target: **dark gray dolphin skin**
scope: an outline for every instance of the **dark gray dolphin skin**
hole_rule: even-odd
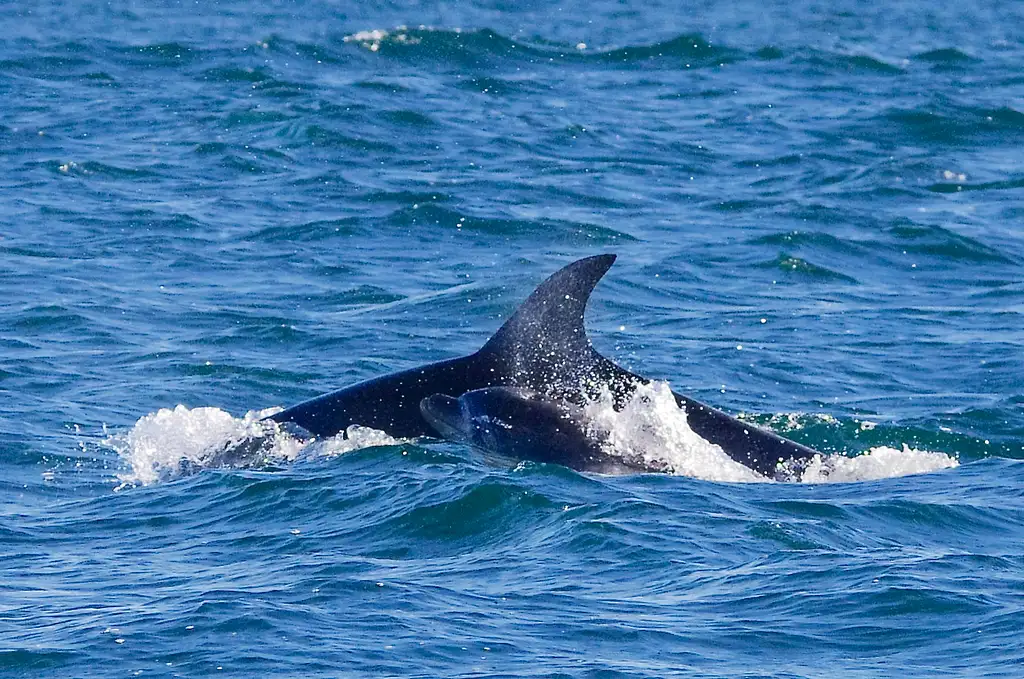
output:
[[[577,470],[604,473],[653,472],[667,472],[665,465],[649,465],[640,460],[609,454],[604,447],[605,436],[590,426],[582,410],[568,403],[553,401],[534,391],[513,387],[490,387],[470,391],[457,398],[442,394],[436,394],[422,399],[420,408],[425,420],[445,439],[466,443],[501,458],[560,464]]]
[[[616,259],[608,253],[579,260],[554,273],[538,287],[480,350],[473,354],[375,378],[308,400],[270,417],[279,422],[292,422],[316,436],[330,437],[355,424],[382,430],[392,436],[407,438],[434,435],[434,431],[421,412],[420,403],[425,398],[441,393],[457,398],[470,391],[499,386],[517,387],[537,392],[549,400],[580,404],[607,386],[620,406],[628,399],[638,385],[651,381],[618,366],[593,349],[584,328],[584,310],[594,288]],[[721,446],[731,458],[766,476],[773,477],[779,462],[805,463],[818,453],[814,450],[733,417],[693,399],[673,392],[679,405],[685,409],[690,427],[701,437]]]

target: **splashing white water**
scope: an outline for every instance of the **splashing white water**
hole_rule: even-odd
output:
[[[924,451],[910,448],[904,444],[902,450],[882,446],[873,448],[862,454],[852,458],[840,455],[816,456],[802,473],[800,480],[804,483],[821,483],[863,481],[881,479],[930,472],[959,466],[959,461],[955,458],[940,452]]]
[[[406,26],[400,26],[391,31],[379,29],[362,31],[342,37],[344,42],[353,42],[372,52],[378,52],[383,44],[391,42],[402,45],[417,45],[423,40]],[[433,30],[421,24],[417,30],[421,32]],[[455,29],[456,34],[461,31],[459,29]]]
[[[653,382],[639,387],[620,412],[614,409],[612,395],[606,390],[584,409],[594,428],[606,437],[610,451],[627,458],[641,459],[651,467],[662,466],[673,473],[707,480],[730,482],[766,482],[766,478],[730,458],[721,447],[702,438],[691,429],[687,421],[685,410],[679,407],[667,382]],[[795,472],[795,480],[805,483],[849,482],[879,479],[933,471],[959,466],[958,459],[943,453],[915,450],[904,446],[902,450],[886,447],[877,447],[855,457],[836,455],[817,455],[804,470]]]
[[[243,468],[264,466],[277,462],[290,462],[302,455],[332,456],[367,447],[403,444],[404,440],[392,438],[383,432],[366,427],[352,426],[343,434],[324,440],[315,440],[298,436],[277,422],[263,419],[281,410],[276,408],[248,412],[243,418],[237,418],[218,408],[212,407],[189,408],[179,405],[172,409],[163,409],[140,418],[131,430],[108,437],[103,443],[116,452],[130,469],[117,476],[122,485],[144,485],[169,480],[199,469],[225,467]]]
[[[639,387],[630,399],[620,411],[614,410],[612,394],[606,388],[596,400],[586,406],[585,412],[595,428],[605,434],[609,451],[629,459],[641,459],[649,466],[655,468],[662,466],[674,474],[724,482],[748,482],[765,481],[764,477],[731,459],[721,447],[702,438],[690,428],[684,411],[679,408],[666,382],[653,382]]]

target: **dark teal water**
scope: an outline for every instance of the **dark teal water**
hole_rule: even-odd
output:
[[[1024,6],[1012,3],[699,2],[682,10],[669,3],[138,3],[54,2],[0,4],[0,676],[20,677],[227,676],[308,677],[1018,677],[1024,675],[1024,229]],[[715,483],[713,469],[692,475],[591,476],[544,464],[498,469],[458,444],[374,439],[299,453],[283,445],[270,465],[252,469],[204,468],[195,451],[246,428],[245,412],[287,405],[358,380],[475,350],[540,280],[567,262],[605,251],[620,257],[592,299],[587,328],[600,351],[683,392],[766,425],[854,465],[844,484]]]

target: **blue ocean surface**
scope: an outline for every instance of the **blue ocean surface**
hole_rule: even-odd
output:
[[[41,1],[0,3],[0,677],[747,677],[1024,677],[1024,4],[1005,2],[620,2],[246,2]],[[629,369],[821,451],[820,465],[791,484],[736,478],[680,441],[686,414],[655,409],[657,398],[619,415],[621,425],[673,462],[674,474],[597,475],[544,464],[497,465],[465,445],[364,430],[308,445],[281,432],[257,462],[222,464],[209,452],[251,435],[260,415],[366,378],[476,351],[544,277],[578,258],[606,252],[619,255],[590,302],[586,325],[595,348]]]

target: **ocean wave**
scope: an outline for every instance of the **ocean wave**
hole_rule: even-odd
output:
[[[787,274],[825,281],[834,281],[848,283],[858,283],[857,279],[821,265],[815,264],[804,258],[795,256],[781,251],[777,258],[771,261],[758,264],[759,268],[770,269],[777,269]]]
[[[480,67],[496,59],[542,57],[546,53],[525,43],[519,43],[488,29],[480,29],[464,31],[460,29],[438,29],[422,26],[415,28],[400,26],[391,30],[378,29],[359,32],[344,36],[343,41],[359,46],[371,52],[386,56],[437,60],[469,67]]]
[[[864,53],[851,53],[841,49],[825,50],[804,46],[783,47],[772,45],[743,49],[712,41],[698,33],[684,33],[668,39],[648,44],[641,42],[616,46],[594,46],[582,42],[568,43],[511,38],[489,28],[462,29],[421,25],[359,31],[344,36],[341,41],[347,45],[356,45],[372,53],[395,59],[427,59],[480,69],[510,61],[525,61],[533,63],[602,64],[620,67],[632,67],[640,64],[668,68],[689,69],[722,66],[745,61],[776,61],[790,59],[824,73],[862,73],[868,75],[901,76],[918,64],[937,70],[964,69],[982,61],[955,48],[940,48],[896,58]],[[494,87],[480,86],[479,90],[501,95],[506,83],[499,80]]]
[[[388,142],[363,136],[354,136],[350,133],[322,124],[314,124],[303,127],[300,133],[303,145],[310,145],[330,149],[334,148],[354,151],[367,154],[394,154],[399,151],[395,146]]]
[[[907,221],[901,221],[886,230],[896,239],[903,251],[936,257],[946,261],[957,261],[981,263],[991,262],[996,263],[1014,263],[1013,259],[1005,255],[995,248],[973,238],[955,232],[942,226],[917,224]]]
[[[946,48],[936,48],[915,54],[912,58],[916,60],[930,64],[938,70],[948,70],[959,69],[972,64],[976,63],[980,60],[955,47],[948,47]]]
[[[774,233],[759,237],[751,241],[752,243],[793,248],[812,248],[848,256],[865,254],[868,248],[858,242],[829,233],[820,231],[798,230]],[[819,221],[826,224],[837,219],[830,211],[819,211],[812,207],[804,207],[793,210],[793,216],[806,221]]]
[[[121,167],[96,161],[81,161],[68,160],[64,161],[52,161],[47,164],[56,173],[69,176],[82,178],[119,179],[146,179],[158,176],[157,172],[145,167]]]
[[[339,217],[341,218],[316,220],[297,224],[286,224],[264,227],[245,235],[244,240],[256,243],[317,242],[343,236],[353,235],[359,232],[360,219],[353,217]]]
[[[500,535],[517,525],[526,526],[534,512],[553,509],[557,504],[543,495],[504,480],[499,482],[480,482],[439,502],[418,504],[400,512],[385,523],[374,526],[374,532],[383,531],[403,535],[415,535],[421,539],[451,542],[484,538],[488,535]]]
[[[954,193],[976,191],[986,191],[1009,190],[1024,188],[1024,177],[1002,180],[982,182],[968,182],[962,173],[957,177],[957,181],[942,181],[927,186],[927,190],[937,193]],[[943,177],[948,180],[954,177]]]
[[[599,65],[616,68],[696,69],[727,66],[744,62],[774,62],[788,60],[822,74],[857,74],[898,77],[920,68],[939,72],[979,68],[985,61],[952,46],[896,56],[823,49],[804,45],[735,47],[698,33],[685,33],[647,44],[640,38],[623,44],[591,45],[509,37],[494,29],[418,25],[364,30],[311,42],[272,35],[240,48],[208,47],[186,41],[123,43],[109,41],[50,44],[40,41],[32,43],[31,56],[0,61],[0,72],[27,73],[49,80],[92,80],[101,85],[122,84],[117,71],[128,68],[185,70],[203,83],[249,86],[269,96],[292,97],[317,89],[317,78],[298,79],[282,77],[281,70],[295,71],[276,60],[286,57],[300,64],[340,67],[360,58],[351,51],[356,46],[366,55],[417,64],[433,62],[470,70],[462,87],[498,97],[536,91],[538,82],[480,75],[473,72],[512,64]],[[402,84],[383,84],[391,92],[403,88]],[[382,84],[362,80],[359,84],[373,88]]]
[[[842,72],[894,76],[905,73],[904,65],[892,63],[880,57],[864,54],[847,54],[839,52],[825,52],[814,50],[808,50],[798,56],[817,69],[830,73]]]
[[[686,68],[704,66],[722,65],[743,58],[743,52],[728,47],[714,44],[697,34],[683,34],[672,39],[651,45],[640,45],[620,48],[596,53],[593,58],[615,63],[648,62],[652,60],[669,60]]]
[[[438,28],[423,26],[413,28],[401,26],[390,30],[378,29],[357,32],[344,37],[344,42],[357,45],[371,52],[398,58],[427,58],[474,67],[479,67],[509,59],[532,61],[557,61],[577,63],[597,62],[622,66],[653,62],[683,69],[726,64],[746,57],[742,51],[714,44],[698,34],[683,34],[662,42],[593,50],[583,42],[570,45],[514,40],[487,28],[469,30]]]
[[[594,224],[579,223],[548,219],[533,220],[510,218],[482,217],[442,207],[433,203],[424,203],[402,208],[393,212],[388,218],[389,222],[397,226],[415,226],[422,228],[429,225],[447,231],[458,233],[472,233],[508,237],[519,237],[542,236],[548,241],[594,244],[637,241],[634,237],[611,228]]]
[[[959,146],[973,145],[982,140],[997,136],[1006,141],[1024,139],[1024,113],[1010,106],[995,108],[974,106],[947,100],[939,99],[931,103],[911,108],[893,108],[875,119],[879,126],[889,128],[884,134],[886,139],[900,140],[904,144],[910,142]]]
[[[139,66],[176,68],[183,67],[204,59],[209,51],[190,44],[179,42],[160,42],[134,45],[109,44],[108,49],[123,61],[134,66]]]
[[[479,67],[509,59],[532,61],[556,61],[579,63],[592,62],[627,66],[633,64],[655,62],[682,68],[727,64],[744,56],[741,51],[713,44],[700,35],[684,34],[662,42],[594,50],[583,43],[568,45],[514,40],[487,28],[470,30],[435,28],[424,26],[413,28],[401,26],[390,30],[379,29],[357,32],[344,37],[344,42],[361,46],[368,51],[386,56],[428,58],[475,67]]]

